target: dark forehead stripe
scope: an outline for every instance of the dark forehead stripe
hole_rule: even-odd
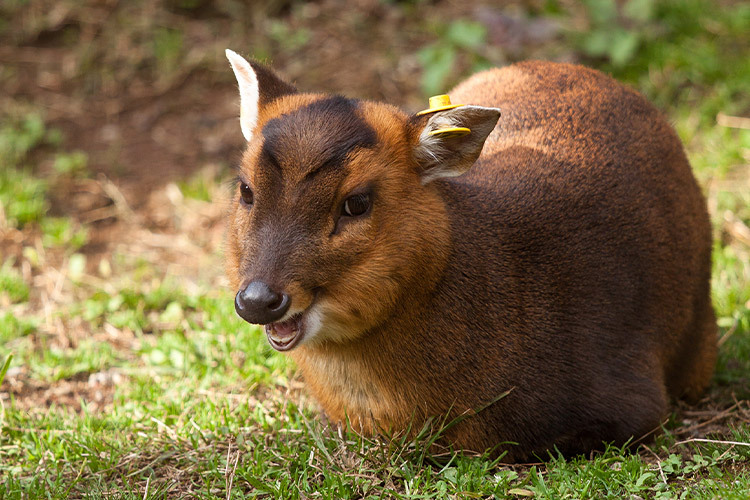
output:
[[[375,132],[357,113],[358,101],[338,96],[331,96],[314,102],[271,120],[263,127],[262,134],[264,138],[263,153],[274,159],[279,164],[289,168],[297,168],[309,173],[325,165],[340,164],[349,152],[358,147],[371,147],[376,143],[377,137]]]

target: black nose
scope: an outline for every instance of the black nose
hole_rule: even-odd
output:
[[[247,322],[255,324],[265,324],[274,322],[282,318],[289,308],[291,300],[287,294],[274,292],[267,284],[261,281],[253,281],[237,293],[235,300],[235,307],[237,314]]]

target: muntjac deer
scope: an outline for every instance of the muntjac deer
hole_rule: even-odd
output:
[[[710,382],[716,358],[716,325],[709,292],[711,232],[705,201],[675,132],[645,98],[600,73],[577,65],[529,62],[479,73],[456,87],[445,100],[414,116],[387,104],[298,91],[267,68],[226,51],[239,84],[242,132],[247,141],[229,217],[226,258],[238,315],[250,323],[264,325],[269,344],[294,358],[308,387],[330,419],[366,433],[418,428],[431,417],[459,418],[460,422],[446,431],[444,441],[459,450],[506,452],[505,460],[525,460],[555,448],[565,454],[585,452],[608,442],[621,443],[657,429],[672,397],[697,398]]]

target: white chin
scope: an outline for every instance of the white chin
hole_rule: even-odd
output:
[[[321,329],[322,329],[324,319],[324,315],[319,304],[315,304],[307,311],[306,311],[304,320],[306,333],[302,343],[314,342],[319,338]]]

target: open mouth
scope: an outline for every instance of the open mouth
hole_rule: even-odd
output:
[[[282,322],[270,323],[265,325],[265,330],[268,340],[272,347],[278,351],[286,351],[291,349],[297,345],[304,336],[303,311],[292,316],[288,319]]]

